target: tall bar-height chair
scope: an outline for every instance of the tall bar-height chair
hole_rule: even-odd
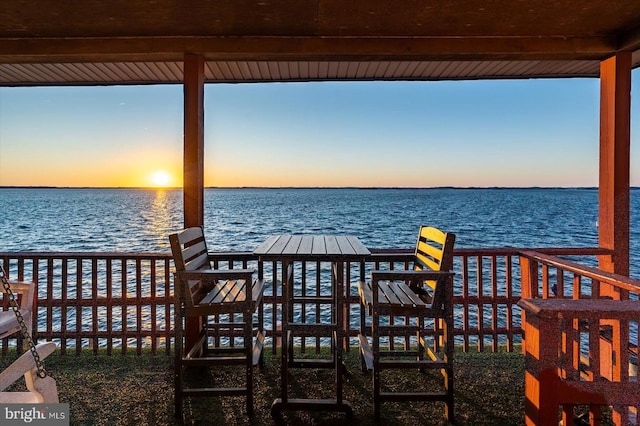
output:
[[[386,401],[445,401],[445,417],[453,422],[453,359],[454,351],[453,328],[453,249],[456,235],[431,227],[421,226],[413,259],[413,270],[371,271],[371,281],[357,283],[361,300],[361,331],[359,336],[363,370],[373,370],[374,415],[376,420],[380,420],[381,404]],[[444,381],[435,392],[414,389],[404,392],[383,391],[381,373],[385,370],[415,369],[423,372],[427,369],[441,370]],[[404,342],[400,344],[401,348],[396,347],[399,335]],[[371,323],[367,326],[366,315],[371,316]],[[431,344],[426,343],[429,336],[434,340]]]
[[[246,408],[248,416],[253,414],[253,366],[261,362],[265,333],[263,329],[261,304],[264,282],[260,277],[254,279],[254,269],[212,269],[202,227],[192,227],[169,236],[175,265],[175,337],[176,341],[175,356],[175,417],[182,417],[182,401],[184,397],[246,396]],[[215,367],[227,365],[244,366],[245,385],[231,388],[209,387],[189,387],[185,379],[185,369],[189,367],[209,367],[215,376]],[[188,319],[195,319],[189,323],[197,326],[197,335],[185,335],[185,327]],[[254,327],[253,314],[258,311],[256,328]],[[235,344],[240,339],[243,344]]]

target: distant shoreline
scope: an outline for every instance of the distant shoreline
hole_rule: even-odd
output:
[[[208,186],[203,189],[241,190],[244,189],[276,190],[287,189],[348,189],[371,190],[389,190],[387,189],[402,190],[433,189],[468,189],[472,190],[495,189],[499,190],[520,189],[568,189],[589,190],[598,189],[598,187],[538,186],[494,186],[480,187],[472,186],[468,187],[460,186],[409,187],[398,187],[394,186],[384,187],[361,187],[355,186],[333,187],[325,186],[309,187],[286,186],[280,187],[270,187],[250,186],[230,187]],[[182,190],[182,187],[168,187],[164,188],[156,187],[80,187],[52,186],[0,186],[0,189],[97,189],[95,190],[106,189],[137,190]],[[639,187],[631,187],[631,189],[638,189]]]

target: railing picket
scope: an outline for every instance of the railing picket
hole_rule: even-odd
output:
[[[172,310],[173,306],[171,302],[173,299],[173,294],[171,291],[172,287],[168,284],[171,283],[171,272],[170,262],[167,257],[164,261],[164,294],[163,296],[165,301],[164,308],[164,319],[165,323],[164,330],[165,337],[164,337],[167,356],[171,351],[171,339],[169,335],[171,328],[171,320],[173,316]],[[160,304],[162,300],[158,300],[158,304]]]
[[[92,294],[96,296],[98,295],[98,267],[97,269],[98,262],[96,258],[92,258],[91,261],[92,268],[91,269],[91,278]],[[97,297],[92,297],[91,304],[92,318],[92,330],[99,331],[98,318],[98,312]],[[99,349],[98,334],[96,333],[91,340],[92,342],[93,353],[97,354]]]
[[[68,290],[68,259],[63,257],[61,266],[62,270],[61,293],[61,297],[62,301],[60,309],[61,311],[61,329],[60,329],[62,338],[60,344],[61,354],[66,354],[67,342],[67,320]]]
[[[76,256],[76,302],[75,306],[76,320],[76,354],[80,355],[82,348],[82,309],[83,311],[82,302],[83,297],[82,282],[83,268],[82,259]]]
[[[157,282],[156,271],[156,263],[154,259],[150,259],[150,297],[152,302],[150,307],[151,329],[151,334],[150,338],[151,342],[151,352],[155,355],[157,351],[157,307],[156,303],[157,295],[156,280]],[[138,333],[142,333],[142,322],[141,327]]]
[[[484,301],[483,282],[483,256],[479,255],[481,256],[476,256],[476,268],[477,290],[478,298],[477,321],[478,343],[477,341],[478,349],[480,352],[484,351],[484,306],[483,299]]]
[[[463,351],[468,353],[469,349],[469,334],[470,330],[469,311],[469,273],[468,256],[464,255],[462,258],[462,295],[463,317],[462,334],[463,332]]]
[[[106,327],[107,339],[106,337],[107,354],[111,356],[113,348],[113,343],[112,338],[108,334],[113,328],[113,262],[111,258],[106,258],[106,299],[105,303],[106,307]]]
[[[136,315],[136,332],[137,352],[139,356],[141,354],[142,346],[142,339],[141,335],[142,323],[142,276],[141,272],[142,268],[141,258],[136,258],[136,296],[137,306],[135,307]]]
[[[491,257],[491,275],[492,293],[493,301],[491,305],[492,307],[492,316],[491,320],[492,330],[492,351],[497,353],[498,349],[498,306],[497,299],[498,295],[497,276],[497,257]]]
[[[127,276],[127,259],[123,257],[121,260],[121,329],[122,334],[121,343],[121,352],[124,356],[127,351],[127,345],[128,341],[127,337],[128,325],[128,317],[127,300],[128,296],[127,281],[128,283]]]
[[[545,264],[544,264],[540,267],[542,267],[542,298],[545,299],[549,298],[549,266]]]
[[[505,326],[506,330],[507,339],[506,346],[507,344],[506,350],[511,353],[514,349],[513,315],[512,314],[513,305],[511,301],[512,297],[512,287],[513,283],[512,270],[512,257],[508,254],[505,258],[505,286],[506,308],[505,318],[506,322]]]

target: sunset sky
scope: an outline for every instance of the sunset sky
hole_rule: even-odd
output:
[[[205,186],[397,186],[401,187],[466,186],[598,186],[599,79],[555,79],[442,82],[353,82],[238,84],[207,85],[205,91]],[[123,187],[182,185],[183,110],[181,85],[145,86],[0,88],[0,186],[18,185]],[[640,103],[640,70],[633,71],[631,184],[640,187]]]

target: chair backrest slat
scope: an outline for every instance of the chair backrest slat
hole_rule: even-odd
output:
[[[183,250],[183,257],[185,261],[184,268],[185,271],[192,271],[209,268],[210,266],[207,248],[204,243],[198,243],[196,246],[188,247]]]
[[[422,226],[419,233],[415,251],[415,256],[417,261],[416,265],[416,269],[422,269],[427,268],[435,271],[446,270],[450,270],[452,265],[449,261],[449,256],[452,260],[452,255],[453,241],[450,241],[453,234],[446,233],[436,228],[426,226]]]
[[[425,226],[421,226],[419,233],[415,251],[415,258],[414,267],[416,270],[453,271],[453,251],[455,240],[455,234],[444,232],[436,228]],[[444,286],[446,282],[450,282],[453,280],[437,280],[439,281],[428,280],[423,283],[434,291],[433,298],[433,306],[441,306],[446,295]]]
[[[192,227],[175,234],[169,235],[176,271],[193,271],[210,267],[208,259],[208,251],[202,227]]]

